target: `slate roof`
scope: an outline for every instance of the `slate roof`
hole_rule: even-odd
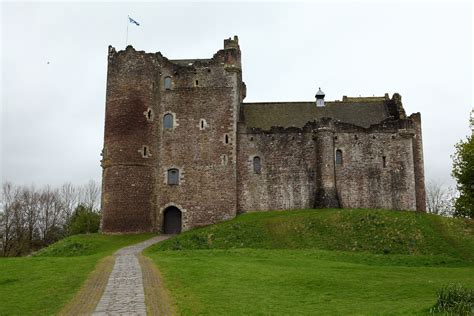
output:
[[[260,103],[242,103],[246,126],[250,128],[259,128],[263,130],[269,130],[272,126],[289,127],[302,127],[308,122],[327,117],[366,128],[374,124],[378,124],[389,116],[386,105],[383,98],[375,98],[369,101],[367,99],[360,101],[353,101],[358,99],[353,98],[349,101],[325,102],[325,107],[317,107],[315,102],[282,102]]]

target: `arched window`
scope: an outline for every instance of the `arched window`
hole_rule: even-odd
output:
[[[164,78],[164,89],[167,90],[171,90],[172,85],[172,81],[171,76],[170,78],[169,76]]]
[[[260,157],[256,156],[253,159],[253,170],[255,174],[260,174],[261,172],[261,161]]]
[[[336,165],[342,165],[343,163],[342,151],[338,149],[337,151],[336,149],[336,160],[335,158]]]
[[[168,113],[163,116],[163,127],[166,129],[172,129],[174,124],[174,119],[172,114]]]
[[[179,183],[179,170],[177,169],[169,169],[167,172],[167,183],[170,185],[178,185]]]

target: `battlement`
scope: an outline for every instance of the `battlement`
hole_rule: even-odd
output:
[[[236,36],[235,34],[233,39],[229,38],[224,40],[224,49],[233,49],[231,48],[239,49],[238,38],[237,34]]]
[[[343,96],[342,101],[343,102],[376,102],[385,101],[386,99],[386,97],[378,97],[374,96],[370,97],[353,97]]]
[[[241,54],[238,42],[238,37],[236,35],[233,39],[229,38],[224,40],[224,48],[217,51],[212,58],[190,59],[170,59],[164,56],[161,52],[149,53],[140,50],[136,50],[132,45],[128,45],[124,50],[118,50],[109,44],[108,51],[108,55],[109,63],[112,63],[119,59],[131,60],[134,59],[138,62],[150,62],[156,64],[168,66],[176,68],[182,68],[205,67],[214,66],[223,67],[230,71],[241,71]]]

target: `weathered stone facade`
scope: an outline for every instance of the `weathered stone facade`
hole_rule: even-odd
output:
[[[406,117],[400,95],[364,98],[347,98],[318,106],[313,102],[261,103],[243,103],[247,89],[242,80],[241,54],[237,38],[224,40],[224,49],[219,51],[210,59],[170,60],[158,53],[152,54],[134,50],[131,46],[120,52],[109,46],[106,109],[103,157],[102,231],[107,232],[161,231],[175,225],[178,231],[231,219],[238,213],[252,211],[322,207],[406,209],[424,211],[425,203],[421,122],[419,113]]]

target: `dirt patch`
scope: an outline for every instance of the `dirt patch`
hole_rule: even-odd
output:
[[[176,307],[173,303],[167,290],[163,284],[161,274],[151,259],[147,258],[140,254],[138,257],[142,270],[145,295],[145,300],[147,308],[147,315],[177,315]]]
[[[58,314],[66,316],[75,315],[91,315],[94,311],[98,303],[102,296],[108,281],[109,276],[113,268],[115,261],[115,256],[108,256],[100,261],[94,270],[89,276],[84,284],[74,297]]]

